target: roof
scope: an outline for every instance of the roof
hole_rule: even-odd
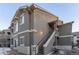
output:
[[[42,11],[50,14],[56,17],[59,17],[57,16],[53,14],[51,14],[53,13],[43,8],[36,4],[33,4],[29,7],[33,6],[37,9],[41,10]]]
[[[17,15],[19,15],[23,12],[20,11],[23,11],[24,8],[24,11],[31,9],[29,10],[33,10],[38,9],[44,12],[49,13],[49,14],[54,16],[58,18],[58,17],[47,10],[35,4],[33,4],[29,6],[22,6],[19,8],[18,9],[15,14],[12,21],[10,22],[12,22],[16,19],[18,19]],[[30,9],[28,9],[28,8],[29,8]]]
[[[4,31],[10,31],[10,29],[3,29],[5,30],[1,30]]]
[[[74,21],[70,21],[72,22],[64,23],[62,24],[64,25],[59,25],[59,27],[65,25],[74,23]]]

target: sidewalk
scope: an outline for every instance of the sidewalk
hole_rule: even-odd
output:
[[[26,55],[24,54],[19,52],[13,49],[10,50],[12,51],[7,51],[7,55]]]
[[[77,48],[73,48],[72,50],[59,50],[51,55],[79,55],[79,48],[75,47]]]

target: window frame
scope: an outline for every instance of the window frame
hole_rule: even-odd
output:
[[[18,38],[14,38],[13,43],[14,46],[17,47],[19,42],[18,43]]]
[[[18,20],[15,25],[13,26],[15,26],[14,31],[14,33],[18,32]]]
[[[21,36],[20,39],[19,44],[20,46],[24,46],[24,36]]]
[[[24,18],[24,12],[20,17],[20,25],[24,24],[24,20],[25,16]]]

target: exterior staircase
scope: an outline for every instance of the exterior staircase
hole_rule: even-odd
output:
[[[44,37],[36,46],[35,48],[37,52],[36,54],[37,55],[38,54],[39,55],[43,55],[48,53],[49,51],[49,54],[51,50],[49,50],[54,48],[52,48],[55,40],[55,34],[56,34],[58,29],[57,26],[56,22],[53,23],[50,23],[49,26],[51,29]],[[37,50],[38,50],[39,51],[37,51]]]
[[[44,45],[51,45],[49,44],[51,40],[52,44],[53,44],[55,40],[55,35],[56,31],[52,31],[54,32],[49,32],[37,45],[38,47],[38,51],[37,55],[44,55],[44,50],[45,52],[44,47]],[[53,41],[53,42],[52,43],[52,41]],[[52,45],[52,46],[53,46],[54,45]],[[47,47],[46,46],[46,48],[47,48]],[[50,49],[50,48],[49,47],[49,49]]]
[[[44,49],[44,54],[47,55],[45,54],[49,54],[53,51],[54,47],[53,45],[54,43],[56,38],[55,37],[55,36],[57,32],[57,30],[54,30],[50,37],[48,38],[47,42],[43,45]]]
[[[46,36],[45,34],[45,37],[37,44],[38,48],[38,55],[43,55],[44,53],[44,49],[43,51],[44,47],[43,49],[43,44],[45,44],[52,33],[53,32],[49,32],[49,34],[48,32]]]

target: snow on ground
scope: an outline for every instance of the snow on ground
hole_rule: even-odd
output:
[[[0,55],[4,55],[8,54],[7,51],[11,51],[11,49],[6,47],[2,47],[4,48],[0,48]]]

